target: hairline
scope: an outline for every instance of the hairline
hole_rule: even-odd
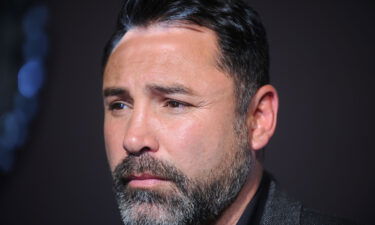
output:
[[[139,29],[147,29],[151,27],[162,26],[168,28],[175,28],[188,29],[197,32],[206,32],[198,28],[203,28],[207,30],[213,34],[215,38],[215,49],[213,59],[214,57],[214,64],[216,69],[223,73],[227,76],[231,78],[234,83],[235,81],[235,75],[231,74],[230,70],[225,64],[225,57],[219,43],[219,36],[216,31],[207,26],[201,25],[195,22],[187,20],[171,20],[163,21],[158,20],[142,25],[133,26],[128,28],[126,32],[120,37],[113,42],[115,43],[107,57],[105,64],[103,68],[103,77],[107,65],[110,58],[113,53],[119,46],[126,35],[128,33],[132,30]]]

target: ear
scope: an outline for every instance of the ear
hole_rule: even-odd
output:
[[[247,117],[247,125],[249,133],[249,142],[253,150],[260,150],[267,144],[274,133],[276,125],[277,120],[278,104],[278,97],[276,89],[270,85],[265,85],[260,88],[253,97],[249,106]]]

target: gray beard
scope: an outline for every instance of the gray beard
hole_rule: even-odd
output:
[[[220,215],[235,199],[245,183],[252,170],[253,162],[247,142],[243,142],[243,138],[239,137],[240,142],[237,147],[222,165],[218,168],[213,169],[211,173],[203,180],[191,180],[175,167],[168,162],[157,160],[146,153],[139,156],[129,156],[121,163],[117,166],[113,173],[114,183],[114,188],[123,222],[126,225],[197,225],[212,224]],[[136,189],[129,187],[127,177],[132,174],[148,172],[168,180],[172,184],[168,190],[158,190]],[[236,130],[239,136],[247,135]]]

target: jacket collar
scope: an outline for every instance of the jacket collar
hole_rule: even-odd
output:
[[[261,207],[263,207],[262,214],[260,221],[260,225],[300,225],[300,218],[301,210],[302,206],[300,202],[291,199],[284,193],[280,189],[276,181],[272,178],[273,177],[266,172],[265,171],[264,176],[269,176],[270,180],[269,187]]]

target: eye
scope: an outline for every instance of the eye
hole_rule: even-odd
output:
[[[172,101],[168,101],[166,104],[167,107],[176,108],[184,106],[181,102],[174,101],[170,100]]]
[[[109,105],[109,110],[113,111],[116,110],[122,110],[128,107],[125,103],[121,102],[115,102]]]
[[[174,108],[182,108],[191,106],[191,104],[179,101],[173,100],[167,100],[165,103],[165,107]]]

